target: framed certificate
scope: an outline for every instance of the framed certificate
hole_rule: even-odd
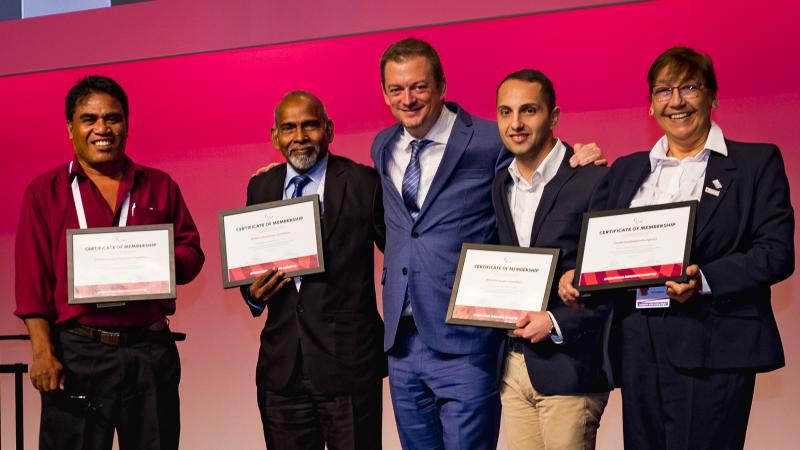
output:
[[[223,287],[228,288],[250,284],[261,274],[272,268],[276,267],[288,276],[297,276],[324,272],[320,218],[319,197],[316,195],[306,196],[223,211],[218,213],[222,268]]]
[[[68,229],[67,237],[68,304],[105,304],[143,300],[174,299],[176,295],[173,224],[168,224],[82,229]]]
[[[576,289],[582,292],[621,288],[658,285],[670,280],[681,282],[687,281],[684,271],[689,263],[697,205],[697,201],[682,202],[588,213],[584,213],[574,281]]]
[[[464,243],[462,248],[455,281],[446,318],[446,323],[509,329],[514,329],[517,321],[529,312],[546,310],[559,253],[559,249],[532,248]]]

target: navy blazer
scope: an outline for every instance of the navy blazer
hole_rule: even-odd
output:
[[[384,348],[387,352],[393,347],[405,296],[407,291],[413,310],[413,315],[420,337],[426,345],[437,351],[453,354],[471,354],[498,351],[502,334],[494,329],[444,324],[462,243],[494,243],[495,217],[491,202],[491,183],[498,169],[507,166],[511,155],[502,147],[496,124],[471,116],[452,102],[445,105],[457,116],[442,159],[416,221],[412,219],[386,170],[386,161],[390,158],[391,145],[403,130],[399,123],[380,132],[373,141],[371,155],[382,182],[387,235],[382,280],[385,330]]]
[[[303,276],[299,293],[292,282],[268,302],[267,318],[260,338],[261,343],[256,371],[256,386],[270,390],[279,390],[287,386],[295,366],[298,348],[302,347],[303,364],[313,385],[320,391],[335,395],[359,393],[369,389],[386,374],[386,358],[381,345],[382,323],[377,308],[374,281],[374,245],[383,248],[384,232],[380,184],[374,170],[344,158],[330,154],[326,171],[322,220],[323,252],[326,269],[324,273]],[[282,200],[286,170],[285,163],[249,180],[247,205]],[[249,286],[242,286],[241,290],[244,297]],[[251,308],[254,315],[262,313]]]
[[[603,337],[608,313],[608,304],[587,301],[585,309],[575,309],[566,306],[558,296],[557,287],[561,275],[575,266],[583,213],[606,205],[605,190],[599,189],[609,168],[591,165],[572,169],[568,161],[574,153],[571,147],[567,146],[567,151],[554,178],[546,184],[534,218],[531,237],[531,247],[556,248],[560,250],[559,259],[547,308],[557,321],[564,340],[563,344],[554,344],[550,339],[534,344],[528,342],[524,349],[524,355],[531,382],[537,391],[546,395],[557,395],[608,391],[610,387],[603,371],[604,341]],[[507,197],[508,188],[513,182],[509,173],[506,169],[496,176],[492,189],[494,207],[496,212],[499,243],[505,245],[520,246]]]
[[[739,143],[725,139],[728,157],[711,151],[706,171],[704,186],[697,213],[691,263],[699,265],[711,289],[711,295],[698,295],[683,304],[673,301],[663,316],[665,333],[669,342],[668,359],[678,368],[740,369],[767,371],[784,366],[784,354],[771,304],[771,286],[790,276],[794,269],[794,215],[789,196],[789,186],[780,152],[776,145]],[[649,152],[640,152],[618,159],[609,173],[609,209],[628,207],[638,189],[650,173]],[[615,305],[615,315],[624,315],[632,309],[633,300],[624,295]],[[716,189],[714,179],[720,184],[719,195],[710,194],[706,189]]]

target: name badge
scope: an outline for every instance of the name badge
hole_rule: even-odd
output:
[[[670,305],[670,300],[667,294],[667,290],[666,286],[658,286],[654,287],[636,288],[636,309],[668,308]]]

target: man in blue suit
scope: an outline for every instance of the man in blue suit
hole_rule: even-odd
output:
[[[381,58],[383,96],[399,123],[378,133],[372,145],[371,154],[382,181],[387,236],[382,280],[385,325],[384,348],[389,354],[390,389],[401,442],[405,449],[495,449],[499,427],[498,363],[502,334],[492,329],[446,325],[444,321],[462,242],[495,242],[495,222],[491,199],[491,184],[496,172],[507,167],[512,155],[503,149],[495,124],[472,116],[454,103],[444,103],[446,81],[439,57],[431,45],[416,39],[404,39],[390,46]],[[598,159],[598,150],[587,149],[581,159]]]

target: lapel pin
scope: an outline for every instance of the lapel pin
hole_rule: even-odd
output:
[[[721,189],[722,185],[718,179],[714,179],[712,182],[712,183],[716,189]]]
[[[710,187],[706,187],[704,191],[705,191],[705,193],[718,197],[720,193],[720,191],[712,188]]]

